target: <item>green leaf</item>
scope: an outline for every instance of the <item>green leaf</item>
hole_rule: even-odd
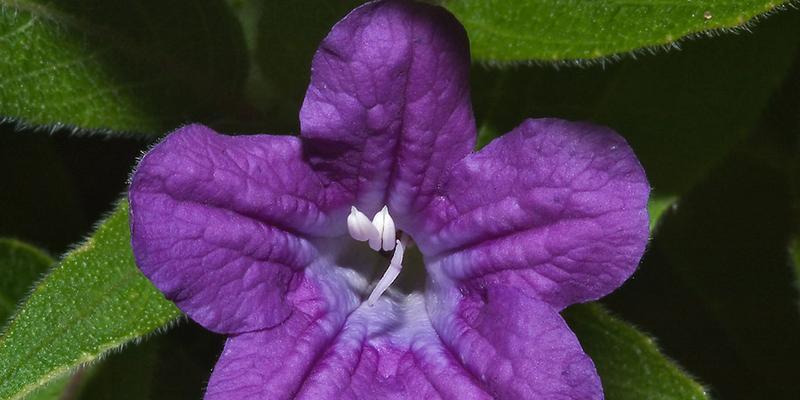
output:
[[[0,399],[17,399],[42,385],[80,365],[94,361],[108,351],[136,338],[141,337],[167,325],[181,314],[176,307],[164,298],[140,272],[135,264],[130,247],[127,202],[123,201],[84,244],[67,254],[59,264],[42,280],[19,310],[0,340]]]
[[[105,1],[91,0],[66,1],[22,0],[0,0],[0,96],[0,115],[26,125],[56,127],[65,126],[94,130],[128,132],[159,133],[191,118],[222,110],[233,105],[240,91],[247,65],[241,28],[222,0],[178,0],[174,1],[140,0]]]
[[[651,197],[648,202],[648,207],[650,226],[650,231],[652,232],[656,229],[661,218],[669,209],[673,209],[677,206],[678,196],[662,196],[656,193],[657,194],[651,194]]]
[[[18,302],[23,298],[37,278],[55,262],[48,255],[32,246],[13,239],[0,238],[0,326],[6,320],[16,307]]]
[[[65,391],[73,391],[77,392],[82,383],[83,376],[78,372],[77,374],[62,376],[37,389],[25,397],[25,400],[59,400],[64,398]]]
[[[482,61],[503,62],[534,60],[562,61],[595,59],[632,51],[645,47],[664,46],[675,46],[675,41],[698,32],[744,26],[754,17],[783,6],[789,2],[756,0],[678,1],[645,0],[630,2],[611,0],[580,1],[572,0],[509,1],[505,0],[440,0],[466,26],[471,42],[473,55]]]
[[[651,339],[626,323],[613,317],[597,303],[571,306],[564,313],[564,317],[579,339],[584,349],[592,358],[602,381],[606,399],[611,400],[692,400],[709,399],[704,388],[663,355]]]
[[[473,101],[483,143],[513,128],[529,117],[557,117],[575,120],[587,120],[614,128],[630,142],[644,166],[652,187],[662,196],[680,195],[698,181],[755,127],[769,98],[786,75],[800,40],[800,12],[793,10],[770,17],[754,30],[755,34],[733,35],[688,42],[683,51],[644,57],[638,60],[625,60],[611,66],[556,70],[548,67],[535,66],[504,70],[489,70],[479,67],[473,69]]]
[[[18,302],[26,295],[33,284],[55,261],[42,251],[28,244],[14,239],[0,238],[0,322],[5,321],[14,310]],[[27,400],[55,400],[60,398],[61,394],[70,382],[71,377],[65,376],[54,381],[27,397]]]

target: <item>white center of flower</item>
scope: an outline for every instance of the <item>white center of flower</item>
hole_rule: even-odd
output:
[[[388,269],[372,291],[367,301],[368,305],[372,306],[389,287],[399,274],[402,268],[402,261],[405,250],[409,243],[408,237],[404,235],[397,239],[395,223],[388,211],[388,207],[384,206],[371,220],[355,207],[351,207],[351,211],[347,219],[348,230],[352,238],[358,241],[367,241],[372,249],[376,251],[394,251]]]

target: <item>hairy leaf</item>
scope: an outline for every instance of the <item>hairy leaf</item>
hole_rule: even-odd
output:
[[[0,324],[4,322],[14,310],[19,302],[23,299],[37,279],[56,262],[51,257],[35,247],[20,241],[8,238],[0,238]],[[59,399],[63,391],[71,382],[72,377],[65,376],[51,382],[27,397],[28,400],[52,400]]]
[[[105,1],[100,0],[58,1],[30,0],[0,0],[0,87],[0,115],[26,125],[56,127],[65,125],[89,130],[159,133],[198,115],[224,109],[238,95],[247,65],[241,28],[222,0],[179,0],[175,1],[137,0]]]
[[[536,60],[563,61],[606,57],[647,47],[670,45],[685,36],[708,30],[743,26],[756,16],[774,10],[787,2],[755,0],[673,1],[648,0],[636,1],[602,0],[587,1],[573,0],[548,0],[538,1],[516,0],[440,0],[468,29],[474,55],[477,59],[493,62]]]
[[[17,303],[22,299],[39,276],[47,270],[54,262],[48,255],[32,246],[14,239],[0,238],[0,327],[11,314],[16,307]]]
[[[53,380],[32,392],[23,398],[26,400],[59,400],[65,398],[66,393],[78,393],[81,385],[83,376],[78,373],[71,375],[67,375],[59,377]],[[70,399],[74,397],[66,397]]]
[[[67,254],[63,259],[39,284],[18,311],[0,340],[0,399],[16,399],[78,366],[96,360],[108,351],[165,326],[180,314],[176,307],[165,299],[139,271],[134,262],[130,246],[127,203],[123,201],[84,244]]]
[[[563,313],[568,323],[578,337],[585,351],[591,356],[600,375],[607,400],[695,400],[708,399],[704,388],[696,382],[662,354],[651,339],[626,323],[613,317],[597,303],[572,306]]]

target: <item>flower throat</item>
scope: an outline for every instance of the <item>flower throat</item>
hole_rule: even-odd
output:
[[[405,251],[414,243],[408,235],[397,231],[395,223],[388,210],[387,206],[383,207],[371,220],[353,205],[347,219],[348,230],[352,238],[358,241],[367,242],[372,250],[380,252],[393,252],[390,261],[388,268],[368,297],[367,304],[372,307],[380,297],[391,285],[397,278],[403,267],[403,259]]]

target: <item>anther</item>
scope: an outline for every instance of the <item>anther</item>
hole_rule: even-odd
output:
[[[370,247],[374,250],[379,251],[381,248],[385,251],[391,251],[395,246],[396,235],[395,228],[395,224],[388,210],[388,206],[384,206],[374,217],[372,221],[373,226],[375,227],[380,234],[379,239],[374,241],[370,240]]]
[[[380,297],[396,279],[401,271],[404,252],[411,242],[408,236],[401,234],[397,240],[396,226],[393,219],[389,213],[388,207],[384,206],[379,212],[374,215],[372,221],[363,213],[353,206],[347,218],[348,231],[351,237],[358,241],[367,241],[372,249],[376,251],[384,251],[388,252],[394,250],[388,268],[371,293],[367,301],[369,306],[374,305]]]
[[[348,230],[352,238],[358,241],[370,241],[371,244],[375,239],[380,240],[380,233],[367,216],[354,207],[351,207],[351,211],[347,219]]]

